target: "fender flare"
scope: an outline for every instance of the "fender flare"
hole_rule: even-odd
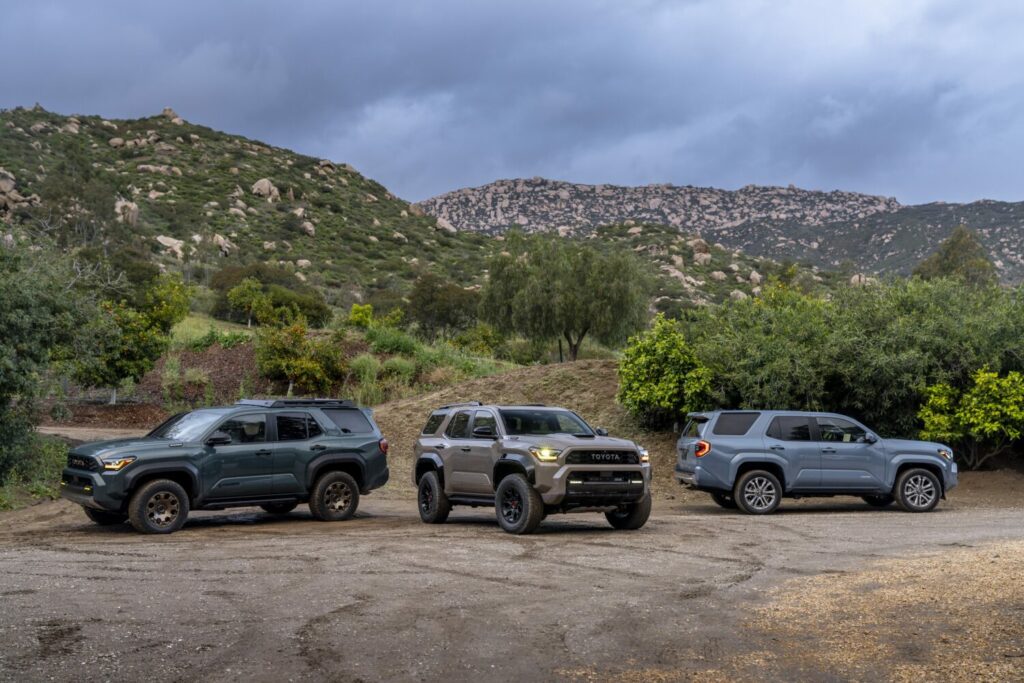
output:
[[[357,467],[359,474],[357,483],[361,488],[365,483],[365,468],[364,463],[361,457],[355,454],[341,452],[343,453],[328,453],[322,454],[309,462],[306,467],[305,486],[307,491],[311,491],[318,471],[327,465],[342,464],[353,464]]]
[[[428,452],[420,455],[416,460],[412,469],[413,483],[418,486],[421,478],[419,474],[421,463],[429,463],[432,469],[437,470],[442,490],[444,487],[444,465],[443,461],[439,455],[433,452]]]
[[[506,468],[521,472],[525,475],[530,484],[534,484],[536,480],[535,471],[535,465],[532,459],[528,456],[516,453],[504,453],[496,462],[492,471],[492,481],[496,489],[499,481],[498,471]]]
[[[193,463],[143,463],[132,467],[125,473],[124,488],[126,493],[133,490],[137,481],[142,478],[155,474],[186,474],[191,484],[193,500],[200,500],[203,496],[199,471]]]
[[[793,483],[788,471],[788,462],[780,456],[771,454],[761,453],[746,453],[736,457],[730,462],[729,477],[729,486],[735,486],[738,472],[741,466],[750,463],[759,464],[757,463],[771,464],[780,468],[783,473],[783,487],[785,491],[789,491],[792,487]]]
[[[901,467],[908,465],[926,466],[936,469],[940,472],[939,480],[944,494],[946,486],[947,461],[943,460],[940,456],[927,454],[898,454],[890,460],[891,469],[887,473],[885,484],[891,489],[895,486],[897,474]]]

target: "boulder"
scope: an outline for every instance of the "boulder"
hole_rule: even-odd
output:
[[[730,299],[736,301],[740,301],[745,300],[749,298],[747,294],[742,291],[738,290],[734,290],[730,292]]]
[[[266,251],[272,251],[276,250],[276,241],[263,241],[263,249]]]
[[[299,218],[305,218],[305,208],[301,207],[293,208],[290,213]]]
[[[697,265],[708,265],[712,262],[712,257],[710,253],[706,252],[695,252],[693,258],[693,262]]]
[[[38,122],[29,127],[30,132],[34,134],[38,134],[45,131],[49,128],[49,124],[45,122]]]
[[[12,192],[16,186],[16,179],[13,174],[2,167],[0,167],[0,194],[6,194]]]
[[[311,267],[313,263],[307,259],[299,259],[295,262],[297,267],[303,269]]]
[[[728,267],[733,273],[739,272],[740,268],[740,266],[739,265],[735,263],[731,263]]]
[[[408,242],[408,238],[401,232],[396,231],[392,233],[392,239],[404,243]]]
[[[167,253],[173,255],[180,260],[183,258],[183,251],[184,241],[163,235],[160,235],[155,238],[158,243],[162,245]]]
[[[184,124],[184,120],[180,117],[176,117],[171,119],[172,124],[180,126]]]
[[[300,272],[295,272],[295,277],[300,281],[304,283],[307,281],[307,277],[302,273]]]
[[[748,278],[749,282],[753,285],[756,286],[762,283],[763,277],[756,270],[752,270]]]
[[[125,142],[123,138],[117,137],[113,137],[108,140],[109,146],[116,149],[124,146]]]
[[[190,237],[194,243],[198,245],[202,243],[203,241],[203,236],[199,234],[194,234]]]
[[[78,135],[79,131],[79,124],[72,121],[70,121],[60,128],[61,131],[66,133]]]
[[[279,200],[280,196],[279,190],[272,183],[268,178],[262,178],[252,185],[251,190],[252,194],[266,198],[269,202],[273,202]]]
[[[137,225],[139,213],[139,208],[136,203],[119,197],[115,202],[115,220],[119,223],[123,223],[132,226]]]
[[[628,229],[627,232],[628,235],[633,236],[639,235],[643,233],[643,227],[637,226]]]
[[[246,212],[243,210],[236,207],[232,207],[227,210],[229,214],[240,218],[244,220],[246,219]]]
[[[438,217],[436,221],[437,228],[441,230],[451,233],[456,233],[457,231],[453,224],[449,221],[442,217]]]
[[[219,234],[214,234],[212,241],[219,249],[222,256],[227,256],[231,254],[231,252],[237,250],[237,246],[228,239]]]
[[[713,271],[709,276],[712,280],[719,281],[724,281],[726,278],[726,274],[721,271]]]
[[[116,131],[118,128],[118,126],[112,122],[108,120],[101,120],[101,124],[102,126]]]
[[[851,286],[860,287],[872,284],[875,280],[862,273],[857,273],[851,277],[849,282]]]
[[[170,107],[165,107],[160,115],[166,118],[172,120],[176,118],[180,118],[176,112]]]
[[[316,231],[315,226],[309,221],[304,221],[301,225],[302,230],[310,237],[315,237]]]
[[[691,248],[694,254],[702,254],[700,253],[708,254],[711,252],[707,242],[701,238],[695,238],[687,241],[687,245]]]

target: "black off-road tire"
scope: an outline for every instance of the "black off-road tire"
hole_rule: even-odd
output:
[[[496,517],[501,528],[510,533],[519,535],[532,533],[538,527],[544,516],[544,505],[541,497],[522,474],[510,474],[501,480],[496,491],[495,500]]]
[[[451,505],[441,485],[437,473],[433,471],[428,471],[421,478],[418,485],[417,498],[419,512],[422,522],[430,524],[440,524],[446,522],[451,510]]]
[[[737,505],[732,495],[722,492],[711,492],[710,494],[714,502],[719,506],[725,509],[733,510],[737,509]]]
[[[756,515],[770,514],[778,508],[782,497],[782,487],[777,477],[769,471],[761,470],[750,470],[742,475],[736,482],[733,492],[733,499],[736,503],[739,510],[745,513]]]
[[[183,526],[189,513],[189,498],[183,487],[175,481],[158,479],[148,482],[140,487],[131,497],[128,507],[128,515],[130,523],[137,532],[150,534],[167,534],[175,532]]]
[[[895,500],[904,511],[911,512],[928,512],[934,509],[938,503],[942,493],[941,483],[936,475],[929,470],[922,468],[912,468],[901,473],[897,478],[894,490]]]
[[[864,502],[873,507],[880,508],[884,508],[890,506],[895,500],[894,496],[890,495],[870,495],[868,496],[863,496],[862,498]]]
[[[359,488],[354,478],[347,473],[338,471],[331,471],[320,476],[315,483],[309,505],[313,518],[323,521],[341,521],[351,518],[356,512],[359,502]]]
[[[84,512],[89,519],[96,524],[102,526],[110,526],[124,523],[128,519],[128,515],[125,513],[102,510],[87,507],[83,507]]]
[[[628,506],[621,510],[616,510],[605,513],[606,518],[613,528],[621,530],[635,530],[643,527],[649,518],[651,512],[652,502],[649,492],[643,496],[640,500]]]
[[[270,514],[279,515],[287,514],[297,507],[298,503],[294,501],[289,502],[271,503],[264,504],[260,506],[264,511]]]

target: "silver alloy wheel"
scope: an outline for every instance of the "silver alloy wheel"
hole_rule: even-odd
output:
[[[180,512],[180,502],[177,496],[168,491],[158,491],[147,501],[146,508],[146,514],[149,521],[157,527],[164,528],[173,524],[177,518]]]
[[[352,492],[349,486],[345,482],[337,481],[330,484],[327,488],[325,494],[325,500],[327,508],[334,511],[343,511],[347,509],[351,503],[352,499]]]
[[[916,508],[923,508],[928,506],[934,501],[937,494],[936,488],[931,479],[926,476],[920,474],[917,474],[907,479],[904,485],[904,496],[907,502],[912,506]]]
[[[751,509],[758,510],[764,510],[769,508],[775,503],[777,495],[776,487],[772,481],[765,477],[761,476],[756,476],[745,483],[743,491],[744,500]]]

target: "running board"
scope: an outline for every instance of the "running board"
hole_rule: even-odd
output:
[[[466,505],[474,507],[483,506],[488,506],[492,507],[496,504],[494,496],[482,495],[456,495],[448,497],[451,505]]]

